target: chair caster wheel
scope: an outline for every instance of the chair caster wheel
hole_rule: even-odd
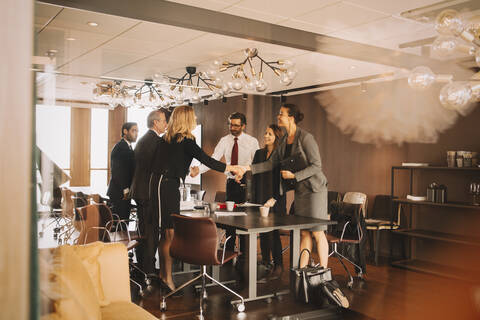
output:
[[[347,287],[350,289],[354,288],[353,287],[353,281],[349,281],[347,284]]]
[[[271,304],[272,302],[272,298],[268,298],[264,301],[268,304]]]
[[[141,288],[139,291],[139,295],[142,297],[144,297],[144,295],[145,295],[143,290]]]
[[[167,309],[167,305],[165,301],[162,301],[160,304],[160,311],[165,312]]]
[[[206,291],[207,290],[203,291],[202,298],[204,299],[208,299],[208,295]]]
[[[39,237],[42,238],[43,238],[44,234],[43,232],[39,232]]]
[[[245,311],[245,307],[244,303],[241,303],[237,305],[237,308],[238,312],[243,312]]]
[[[154,289],[153,288],[151,285],[147,285],[146,289],[149,293],[150,292]]]
[[[58,244],[61,245],[62,245],[62,239],[58,239]]]
[[[151,286],[152,280],[148,278],[145,278],[145,283],[148,285],[146,286]]]

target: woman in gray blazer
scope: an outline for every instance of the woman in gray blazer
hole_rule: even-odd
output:
[[[300,153],[306,161],[307,165],[304,169],[294,173],[290,171],[285,170],[279,171],[283,182],[280,186],[280,196],[286,192],[285,185],[293,185],[295,190],[294,207],[295,215],[311,217],[321,219],[328,219],[327,210],[327,180],[322,171],[321,160],[318,146],[313,135],[298,127],[297,125],[303,118],[303,113],[301,113],[296,105],[292,104],[283,104],[277,117],[279,126],[285,129],[287,134],[283,137],[279,145],[267,161],[249,166],[242,166],[244,171],[252,170],[252,175],[271,170],[283,160],[292,155]],[[328,243],[325,234],[326,226],[322,226],[307,230],[302,230],[301,235],[301,251],[305,248],[312,250],[313,241],[316,241],[321,266],[327,267],[328,261]],[[302,255],[300,263],[300,268],[308,264],[308,255]],[[275,200],[270,200],[264,205],[269,206],[273,206]]]

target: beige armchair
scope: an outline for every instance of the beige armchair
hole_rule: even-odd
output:
[[[87,245],[66,245],[47,251],[41,251],[40,256],[40,292],[43,303],[43,312],[42,320],[54,320],[58,319],[79,320],[125,320],[142,319],[151,320],[158,319],[131,301],[129,271],[127,249],[124,244],[95,242]]]

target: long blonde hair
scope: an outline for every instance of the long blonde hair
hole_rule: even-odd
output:
[[[165,135],[165,140],[169,143],[171,143],[175,137],[177,142],[181,142],[185,138],[195,139],[191,131],[196,127],[196,120],[194,111],[192,106],[180,106],[175,108],[168,123],[167,127],[167,131]]]

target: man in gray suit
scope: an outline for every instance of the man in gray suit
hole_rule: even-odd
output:
[[[155,270],[155,255],[157,250],[159,237],[159,220],[158,211],[152,210],[151,199],[150,185],[152,172],[153,159],[157,148],[160,142],[160,135],[165,132],[170,114],[166,109],[158,109],[150,113],[147,118],[147,126],[149,129],[141,138],[138,142],[134,150],[136,163],[135,171],[131,188],[131,196],[137,204],[137,212],[139,223],[139,230],[144,239],[136,251],[139,267],[150,277],[158,276]]]

